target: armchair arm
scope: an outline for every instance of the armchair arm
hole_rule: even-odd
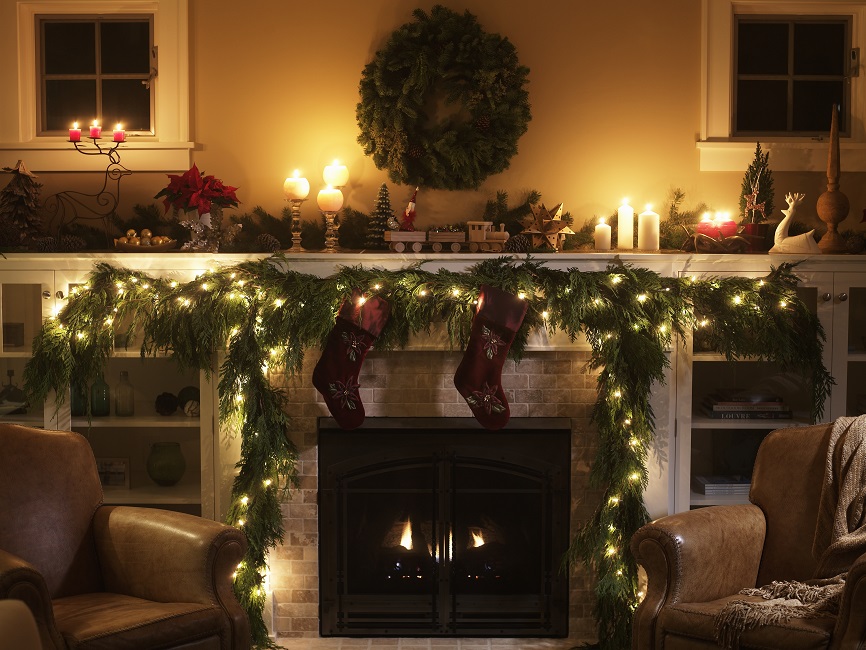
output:
[[[232,588],[232,575],[246,553],[247,543],[243,533],[228,525],[187,514],[157,509],[121,506],[103,506],[98,509],[94,517],[94,535],[106,590],[160,602],[192,602],[221,606],[232,621],[235,638],[249,638],[249,623],[245,612],[238,603]]]
[[[862,647],[862,641],[866,636],[866,552],[856,560],[847,573],[846,582],[830,647],[834,650],[858,649]]]
[[[16,599],[24,602],[34,616],[43,648],[67,648],[56,627],[50,596],[44,578],[38,570],[29,563],[15,555],[0,549],[0,599]]]
[[[635,559],[647,573],[646,596],[635,612],[633,640],[633,648],[654,648],[655,619],[664,605],[680,602],[705,602],[736,593],[742,588],[755,586],[766,532],[766,521],[763,513],[756,505],[742,505],[709,507],[664,517],[639,529],[632,537],[630,547]]]

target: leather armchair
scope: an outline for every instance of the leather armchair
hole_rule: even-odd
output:
[[[765,439],[758,450],[750,491],[750,504],[708,507],[664,517],[639,529],[631,539],[631,551],[648,576],[646,595],[634,615],[632,649],[639,650],[719,649],[712,632],[716,614],[732,599],[762,599],[737,595],[741,589],[763,586],[775,581],[804,581],[811,577],[817,566],[812,550],[832,423],[773,431]],[[792,619],[785,623],[763,625],[741,633],[740,649],[789,650],[814,649],[850,650],[866,648],[866,553],[850,567],[838,616]]]
[[[243,650],[250,648],[249,622],[232,591],[232,575],[246,551],[246,539],[238,529],[192,515],[149,508],[105,505],[91,445],[79,434],[0,423],[0,506],[3,524],[0,528],[0,599],[21,599],[34,615],[43,650],[109,650],[124,649]]]

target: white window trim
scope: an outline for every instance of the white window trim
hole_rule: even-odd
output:
[[[771,167],[776,171],[827,171],[828,144],[826,140],[802,137],[784,137],[762,138],[730,137],[732,109],[733,18],[735,14],[779,14],[798,15],[843,14],[852,16],[852,47],[860,47],[866,53],[866,0],[835,1],[805,0],[702,0],[702,39],[701,120],[698,147],[701,171],[743,171],[753,159],[755,142],[760,140],[763,150],[770,152]],[[866,112],[866,73],[861,67],[861,74],[851,84],[851,136],[839,140],[842,171],[866,171],[866,130],[862,117]]]
[[[154,14],[154,42],[158,49],[158,74],[155,80],[155,136],[133,136],[121,148],[123,165],[134,171],[177,171],[189,169],[193,143],[189,141],[189,93],[188,0],[17,0],[17,91],[2,93],[6,97],[0,99],[0,114],[17,115],[17,124],[0,124],[0,156],[6,160],[24,159],[30,169],[38,171],[104,171],[105,163],[101,156],[85,156],[76,152],[63,136],[37,136],[36,103],[37,89],[35,16],[41,14]]]

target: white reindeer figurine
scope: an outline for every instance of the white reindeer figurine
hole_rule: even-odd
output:
[[[794,236],[788,236],[789,227],[796,209],[803,201],[805,195],[800,193],[787,193],[786,198],[788,209],[780,211],[787,216],[778,224],[775,232],[774,241],[775,245],[770,249],[769,253],[786,253],[797,254],[801,253],[818,254],[822,252],[813,236],[814,229],[806,233]]]

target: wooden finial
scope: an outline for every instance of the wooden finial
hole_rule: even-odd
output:
[[[818,197],[816,208],[819,217],[827,226],[827,231],[817,244],[823,253],[830,254],[846,253],[848,249],[844,239],[839,233],[837,227],[847,217],[850,207],[849,201],[845,194],[839,191],[840,163],[838,124],[838,107],[834,104],[832,110],[827,175],[828,182],[826,191]]]

